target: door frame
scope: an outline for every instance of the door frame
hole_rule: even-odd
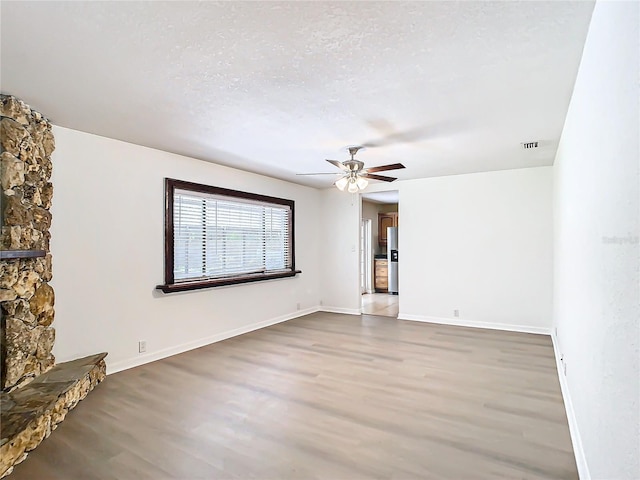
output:
[[[361,294],[373,293],[372,276],[373,261],[372,238],[372,223],[371,219],[361,219],[360,240],[360,288]]]

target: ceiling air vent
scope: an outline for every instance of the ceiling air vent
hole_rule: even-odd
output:
[[[538,148],[539,141],[535,141],[533,142],[521,143],[523,149],[528,150],[526,149],[531,149]]]

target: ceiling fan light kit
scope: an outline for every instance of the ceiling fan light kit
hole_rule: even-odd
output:
[[[352,171],[335,182],[335,185],[339,190],[344,191],[346,187],[348,192],[353,193],[363,190],[368,186],[368,180],[365,178],[359,175],[354,171]]]
[[[354,159],[354,155],[363,147],[359,146],[357,147],[349,147],[349,151],[351,159],[343,162],[327,159],[328,162],[342,170],[343,176],[334,183],[337,188],[342,191],[346,190],[350,193],[356,193],[365,189],[369,183],[368,179],[373,179],[388,182],[394,181],[398,178],[379,175],[374,175],[373,172],[385,171],[406,168],[399,163],[369,168],[364,168],[364,163],[358,160]],[[325,175],[323,172],[316,174],[305,174],[308,175]]]

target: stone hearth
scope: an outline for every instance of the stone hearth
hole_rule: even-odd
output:
[[[49,435],[65,417],[68,411],[75,407],[95,386],[105,378],[106,367],[104,359],[107,353],[103,353],[69,362],[58,364],[46,373],[39,376],[27,385],[10,393],[0,393],[0,401],[2,428],[0,444],[0,479],[12,472],[13,466],[19,463]]]

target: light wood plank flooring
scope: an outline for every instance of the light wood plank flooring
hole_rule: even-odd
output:
[[[549,336],[543,336],[408,322],[382,317],[317,313],[111,376],[73,410],[57,430],[15,470],[8,480],[65,479],[365,479],[576,479],[577,473]]]
[[[371,294],[363,294],[361,300],[362,314],[385,316],[397,318],[399,311],[399,295],[392,295],[385,293],[375,293]]]

